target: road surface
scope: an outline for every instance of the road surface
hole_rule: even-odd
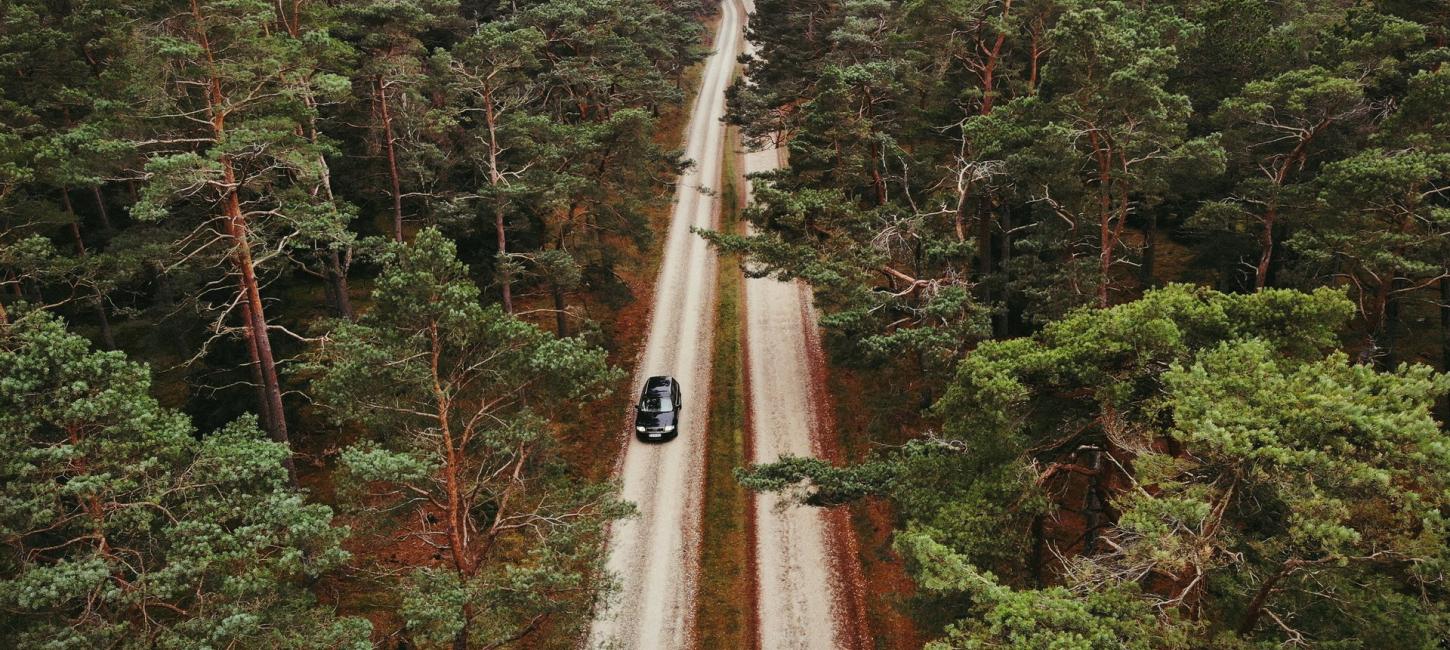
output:
[[[718,189],[725,146],[724,93],[736,68],[744,16],[735,2],[725,0],[714,41],[716,48],[706,62],[686,132],[685,155],[696,163],[678,182],[672,217],[656,287],[648,340],[635,376],[635,388],[651,375],[673,375],[681,382],[683,411],[679,438],[665,444],[643,444],[630,435],[618,468],[624,498],[638,505],[638,516],[615,523],[610,532],[608,570],[618,579],[620,590],[597,614],[590,631],[589,647],[605,645],[646,650],[689,647],[694,617],[708,412],[717,272],[716,254],[704,239],[690,232],[690,227],[715,228],[718,221],[717,197],[700,189]]]
[[[607,565],[620,587],[592,623],[588,645],[655,650],[691,647],[695,610],[712,353],[717,261],[713,249],[689,229],[718,227],[719,199],[700,188],[721,188],[721,160],[725,153],[724,92],[735,70],[747,12],[753,10],[753,0],[724,0],[714,42],[717,48],[707,60],[686,133],[686,154],[696,165],[679,180],[652,311],[649,337],[635,376],[634,387],[651,375],[672,374],[682,383],[683,405],[681,436],[667,444],[642,444],[631,435],[617,469],[624,497],[638,505],[639,516],[616,523],[611,530]],[[758,647],[765,649],[865,648],[859,572],[855,567],[854,541],[844,514],[801,507],[781,509],[772,495],[756,496],[754,549],[757,590],[753,607]],[[802,283],[750,278],[745,285],[748,424],[752,432],[751,462],[768,462],[786,454],[825,456],[829,423],[824,388],[816,371],[821,359],[809,289]],[[779,151],[769,150],[742,155],[745,173],[778,167]]]
[[[843,510],[833,512],[802,506],[782,508],[774,494],[755,495],[755,543],[757,636],[760,649],[828,650],[867,647],[861,604],[861,580],[856,562],[854,535]],[[827,391],[821,384],[822,355],[810,288],[801,281],[785,282],[768,278],[754,278],[744,281],[745,305],[746,384],[752,447],[750,454],[752,463],[772,462],[785,455],[828,457],[827,441],[833,436]],[[782,152],[774,148],[742,155],[745,174],[775,169],[780,165]],[[747,200],[752,195],[747,183]]]

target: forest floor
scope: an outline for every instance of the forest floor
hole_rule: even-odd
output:
[[[867,499],[848,506],[850,525],[857,540],[856,555],[867,584],[871,585],[871,596],[865,600],[865,616],[874,638],[871,647],[877,650],[915,650],[923,645],[925,637],[912,615],[917,599],[915,584],[907,574],[902,560],[892,547],[897,515],[893,506],[885,499]],[[833,365],[829,369],[826,385],[833,408],[836,435],[840,441],[842,455],[846,462],[860,462],[878,447],[902,444],[917,431],[920,418],[908,409],[900,409],[899,393],[893,391],[890,396],[868,384],[854,370]]]

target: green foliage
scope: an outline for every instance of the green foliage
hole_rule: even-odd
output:
[[[1187,128],[1192,110],[1188,96],[1169,87],[1169,76],[1179,61],[1179,48],[1195,40],[1199,28],[1165,7],[1142,8],[1116,2],[1098,3],[1065,12],[1048,34],[1060,53],[1044,71],[1041,94],[1015,101],[1004,108],[1007,120],[1018,121],[1029,134],[1026,151],[1016,154],[1006,171],[1021,177],[1027,199],[1044,211],[1023,239],[1039,262],[1047,255],[1059,261],[1057,265],[1031,264],[1019,270],[1018,289],[1045,309],[1028,314],[1038,321],[1062,316],[1064,307],[1095,303],[1104,308],[1120,290],[1121,276],[1117,268],[1128,245],[1122,238],[1132,210],[1153,210],[1180,180],[1215,176],[1223,170],[1224,155],[1215,136],[1191,138]]]
[[[1223,554],[1206,562],[1238,572],[1284,576],[1270,607],[1283,607],[1311,637],[1332,641],[1347,637],[1361,639],[1369,648],[1395,642],[1406,647],[1429,647],[1446,632],[1433,595],[1444,588],[1438,570],[1450,559],[1450,539],[1443,520],[1450,479],[1450,453],[1440,426],[1429,416],[1436,400],[1450,391],[1450,378],[1424,366],[1405,366],[1388,373],[1349,363],[1342,353],[1304,364],[1278,358],[1263,341],[1250,339],[1204,351],[1191,366],[1175,368],[1164,377],[1175,427],[1169,435],[1183,442],[1193,455],[1172,464],[1160,461],[1161,475],[1143,474],[1139,480],[1152,499],[1136,494],[1123,497],[1125,555],[1138,562],[1143,551],[1163,558],[1154,562],[1183,563],[1188,555],[1171,558],[1174,545],[1217,546]],[[1389,632],[1343,625],[1342,616],[1372,609],[1379,597],[1354,587],[1367,581],[1396,596],[1393,606],[1409,627]],[[1254,612],[1241,613],[1252,594],[1249,585],[1228,583],[1211,586],[1223,609],[1211,618],[1242,621],[1240,632],[1255,632]],[[1176,499],[1195,508],[1200,522],[1170,518],[1139,503]],[[1326,588],[1346,594],[1338,607],[1317,602],[1316,590]],[[1266,623],[1261,632],[1271,637],[1281,631]],[[1158,543],[1164,539],[1181,538],[1179,545]],[[1218,526],[1217,516],[1234,522]]]
[[[1125,648],[1144,650],[1187,648],[1193,624],[1175,620],[1166,625],[1141,598],[1135,585],[1122,585],[1100,591],[1074,592],[1060,587],[1038,590],[1014,590],[1001,584],[991,573],[983,572],[927,535],[908,532],[899,537],[896,546],[916,568],[921,587],[933,592],[954,592],[970,594],[976,615],[949,626],[944,638],[927,645],[935,650],[1005,648],[1025,648],[1061,650],[1085,650]]]
[[[450,232],[485,231],[500,245],[491,266],[505,290],[521,279],[526,287],[542,280],[554,297],[559,335],[566,335],[569,317],[581,317],[568,309],[567,296],[584,286],[581,273],[610,274],[618,261],[643,248],[650,239],[646,210],[663,204],[669,188],[663,181],[682,168],[677,154],[657,145],[656,131],[659,107],[680,103],[684,96],[678,84],[682,70],[703,56],[696,44],[700,26],[649,2],[612,0],[588,2],[540,2],[515,6],[461,37],[451,48],[435,50],[428,61],[449,101],[435,115],[457,146],[449,155],[470,183],[449,194],[439,222]],[[615,236],[594,237],[601,230]]]
[[[199,438],[187,417],[159,406],[149,394],[150,371],[117,352],[93,352],[85,341],[42,312],[26,311],[0,329],[0,451],[5,459],[0,469],[0,532],[13,549],[0,564],[0,605],[7,613],[0,637],[14,647],[87,648],[100,646],[177,648],[207,646],[367,647],[368,623],[360,619],[340,619],[316,604],[306,585],[347,559],[339,544],[347,529],[333,527],[328,507],[306,503],[281,464],[290,451],[265,439],[250,416]]]
[[[1440,64],[1445,59],[1443,14],[1423,7],[1226,0],[1185,3],[960,0],[949,2],[760,3],[751,30],[760,50],[746,62],[748,78],[730,90],[731,119],[754,139],[785,141],[790,165],[762,180],[753,237],[713,236],[717,244],[747,253],[758,271],[812,281],[837,360],[880,368],[909,368],[931,399],[952,361],[988,335],[1024,335],[1086,303],[1106,307],[1167,281],[1196,281],[1228,288],[1354,284],[1365,291],[1362,324],[1392,366],[1392,338],[1404,333],[1392,316],[1443,269],[1433,222],[1402,236],[1396,223],[1357,221],[1363,205],[1325,204],[1317,178],[1326,164],[1358,154],[1386,156],[1364,150],[1371,142],[1414,136],[1417,150],[1434,149]],[[1369,232],[1364,249],[1390,247],[1418,257],[1419,269],[1352,270],[1350,232]],[[1443,180],[1400,178],[1397,192],[1426,194],[1427,203],[1444,209]],[[1343,239],[1311,244],[1322,224],[1350,220]],[[1393,284],[1382,311],[1372,285]]]
[[[587,419],[575,405],[597,398],[620,377],[593,343],[621,342],[557,338],[485,301],[456,252],[461,248],[479,275],[513,276],[522,302],[543,289],[554,299],[559,333],[599,316],[591,301],[605,289],[630,299],[617,269],[634,269],[651,238],[650,216],[667,201],[675,173],[686,165],[660,134],[661,120],[684,103],[686,71],[706,54],[700,19],[715,8],[702,0],[527,1],[498,5],[438,0],[279,3],[262,0],[199,0],[195,3],[19,0],[0,9],[0,314],[1,327],[27,302],[64,315],[78,332],[162,367],[155,394],[214,430],[252,409],[273,438],[285,441],[287,426],[309,430],[303,453],[344,447],[316,430],[314,401],[340,405],[337,418],[370,433],[339,454],[338,495],[373,527],[398,523],[366,496],[373,489],[430,489],[445,470],[509,469],[473,486],[457,521],[485,522],[457,585],[471,599],[465,609],[429,606],[427,589],[408,610],[449,619],[436,625],[420,613],[412,633],[429,642],[467,631],[482,645],[522,636],[569,635],[581,624],[601,552],[601,525],[626,511],[609,488],[581,481],[555,452],[555,427]],[[297,616],[308,589],[290,585],[273,599],[223,622],[184,604],[175,605],[216,630],[210,642],[188,629],[178,645],[306,646],[280,630],[325,631]],[[439,413],[431,367],[410,356],[424,349],[438,354],[440,372],[453,373],[446,394],[462,460],[427,444],[431,424],[416,413]],[[407,224],[442,225],[454,240],[423,230],[417,249],[388,248],[372,238],[392,218],[394,197]],[[181,631],[179,614],[155,606],[113,620]],[[289,449],[267,444],[236,468],[292,459]],[[320,517],[301,502],[276,506],[304,529]],[[332,468],[302,467],[303,479],[333,486]],[[367,536],[359,555],[374,560],[391,541]],[[101,569],[77,562],[74,573],[89,576]],[[320,553],[312,562],[333,566],[341,559]],[[529,535],[550,540],[530,551]],[[438,337],[410,328],[427,322]],[[397,186],[385,176],[396,163]]]
[[[1390,373],[1355,364],[1333,349],[1354,305],[1327,288],[1310,295],[1281,289],[1236,296],[1177,284],[1108,310],[1081,309],[1030,338],[984,343],[959,364],[957,376],[935,408],[944,430],[853,467],[835,468],[816,460],[790,459],[754,469],[743,477],[752,489],[791,490],[806,504],[833,505],[864,496],[887,496],[897,504],[907,525],[896,541],[921,587],[943,597],[964,598],[972,613],[946,629],[941,647],[1181,647],[1299,639],[1338,643],[1358,639],[1368,647],[1428,647],[1444,633],[1441,571],[1450,548],[1444,516],[1450,484],[1450,449],[1430,410],[1450,388],[1450,378],[1424,366],[1403,366]],[[1111,507],[1094,546],[1067,548],[1059,563],[1034,551],[1046,545],[1043,516],[1075,513],[1055,495],[1071,486],[1071,474],[1092,477]],[[1391,611],[1408,625],[1386,629],[1362,625]],[[1045,573],[1061,585],[1017,590]]]
[[[904,414],[921,409],[931,434],[841,468],[801,458],[741,473],[742,482],[824,506],[872,496],[893,499],[911,531],[900,543],[932,596],[967,615],[941,641],[954,647],[1241,646],[1301,641],[1334,647],[1420,647],[1444,635],[1443,436],[1426,414],[1444,380],[1400,360],[1450,359],[1447,280],[1450,13],[1438,2],[963,0],[758,0],[745,78],[729,90],[729,119],[752,141],[782,144],[790,164],[757,180],[752,235],[705,233],[718,246],[747,254],[747,272],[810,282],[832,358],[897,391]],[[19,645],[344,646],[363,632],[316,609],[301,584],[342,560],[325,510],[303,503],[278,470],[288,451],[259,439],[244,412],[254,382],[277,401],[258,410],[274,434],[288,422],[312,430],[311,399],[365,435],[340,453],[339,495],[379,539],[394,533],[452,548],[448,530],[474,530],[462,552],[416,562],[396,604],[415,642],[494,644],[540,626],[565,635],[583,619],[585,577],[596,574],[601,525],[625,511],[608,488],[575,480],[554,452],[552,428],[617,377],[598,349],[507,315],[472,279],[494,277],[531,309],[551,300],[557,333],[590,330],[595,296],[648,248],[651,215],[686,162],[661,142],[661,116],[684,100],[686,70],[702,58],[704,0],[367,1],[332,3],[11,0],[0,11],[0,321],[6,331],[7,459],[5,524],[11,532],[3,638]],[[119,358],[93,353],[24,303],[62,313],[78,332],[166,369],[155,392],[215,430],[197,442],[190,424],[146,395],[147,373]],[[1067,562],[1052,562],[1043,528],[1074,520],[1065,484],[1097,502]],[[397,200],[405,222],[425,225],[412,246],[374,245]],[[256,374],[275,339],[277,363],[306,354],[290,386]],[[449,507],[446,476],[515,476],[520,483],[466,478],[469,502]],[[239,322],[238,283],[259,293],[254,322]],[[572,524],[516,525],[528,513],[580,515]],[[54,418],[90,423],[72,443]],[[88,499],[110,500],[95,528]],[[339,322],[319,321],[321,291]],[[119,560],[100,553],[99,529]]]
[[[1249,295],[1224,294],[1181,284],[1147,293],[1143,299],[1104,310],[1083,309],[1044,328],[1036,337],[982,345],[959,366],[956,379],[936,408],[947,420],[947,434],[975,435],[974,429],[1016,430],[1027,436],[1022,445],[1008,448],[1012,454],[1053,438],[1058,422],[1072,422],[1073,417],[1095,418],[1104,408],[1118,410],[1132,408],[1154,390],[1152,383],[1173,363],[1191,358],[1196,351],[1221,341],[1251,336],[1265,340],[1281,352],[1302,358],[1320,354],[1336,345],[1338,330],[1350,316],[1352,307],[1338,292],[1324,288],[1310,295],[1286,290],[1271,290]],[[1045,423],[1035,419],[1040,414],[1049,418]]]
[[[158,68],[155,86],[142,77],[131,90],[151,127],[134,135],[132,146],[145,152],[138,170],[146,182],[131,213],[143,221],[165,221],[187,231],[229,213],[227,203],[234,194],[242,205],[253,247],[279,246],[293,250],[313,241],[338,239],[350,214],[334,205],[318,185],[326,182],[325,143],[308,134],[315,129],[319,101],[336,95],[337,76],[325,71],[344,47],[324,31],[291,32],[277,23],[310,19],[326,25],[328,13],[287,15],[267,2],[199,2],[193,11],[178,16],[159,7],[156,22],[142,34],[134,65]],[[231,253],[229,246],[202,247],[185,240],[177,243],[184,259],[208,262]],[[205,238],[206,244],[235,244],[229,239]],[[193,85],[210,89],[208,93],[187,92]]]
[[[1393,328],[1394,310],[1405,294],[1438,281],[1443,274],[1447,250],[1443,243],[1450,230],[1450,208],[1439,201],[1440,185],[1450,174],[1450,153],[1410,149],[1391,150],[1371,148],[1325,166],[1320,175],[1312,223],[1297,232],[1288,245],[1316,267],[1320,274],[1350,277],[1353,294],[1362,307],[1370,348],[1390,348],[1397,333]]]
[[[364,424],[373,439],[342,451],[343,487],[351,506],[378,534],[420,539],[440,550],[437,560],[412,569],[401,605],[409,636],[424,646],[444,646],[462,638],[491,644],[532,634],[545,619],[570,631],[580,625],[593,600],[586,588],[599,569],[604,525],[631,510],[615,496],[614,486],[588,483],[571,476],[556,455],[552,434],[541,413],[556,417],[564,410],[602,396],[621,373],[606,364],[604,352],[577,339],[556,337],[493,306],[483,306],[465,265],[457,260],[455,245],[435,228],[425,228],[407,245],[393,244],[383,255],[384,270],[374,286],[374,306],[355,323],[338,323],[301,371],[316,375],[312,390],[338,421]]]

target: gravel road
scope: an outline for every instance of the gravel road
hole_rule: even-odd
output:
[[[716,48],[706,63],[688,125],[685,150],[696,165],[679,179],[670,228],[654,296],[649,337],[635,374],[635,391],[651,375],[674,375],[682,385],[682,424],[678,438],[666,444],[644,444],[630,434],[617,471],[624,498],[638,505],[639,516],[614,524],[610,533],[608,568],[618,579],[620,590],[598,614],[591,627],[589,645],[647,649],[686,648],[691,642],[699,555],[700,523],[710,388],[717,265],[716,253],[702,238],[690,232],[691,227],[714,228],[718,221],[718,191],[725,143],[724,92],[735,70],[744,16],[735,2],[725,1],[714,40]]]
[[[843,511],[831,512],[804,506],[783,507],[773,495],[756,495],[755,564],[757,575],[757,636],[760,649],[829,649],[865,647],[864,627],[860,614],[860,580],[855,557],[854,538]],[[830,435],[829,397],[820,382],[821,353],[810,288],[802,282],[757,278],[745,280],[747,387],[752,445],[751,460],[756,463],[770,462],[786,455],[829,457],[826,439]],[[746,173],[770,170],[779,166],[777,150],[746,153],[744,160]]]
[[[724,92],[736,67],[746,13],[753,10],[752,0],[725,1],[714,40],[716,48],[706,63],[687,129],[686,154],[696,165],[680,179],[652,311],[649,338],[635,374],[636,389],[650,375],[671,374],[682,383],[683,407],[681,435],[668,444],[644,444],[630,436],[616,472],[623,484],[623,497],[638,505],[639,515],[612,526],[607,567],[619,582],[619,590],[598,613],[591,627],[589,647],[664,649],[691,647],[699,559],[700,529],[717,272],[716,254],[690,227],[713,228],[718,224],[719,199],[701,188],[719,189],[725,143]],[[854,541],[843,514],[805,508],[780,509],[772,495],[756,497],[754,548],[757,591],[753,605],[760,649],[826,649],[864,647],[864,626],[859,623],[860,580],[855,565]],[[786,454],[827,456],[822,436],[830,420],[819,376],[820,351],[809,289],[801,283],[752,278],[745,283],[747,384],[752,462],[768,462]],[[745,173],[778,167],[778,150],[744,154]]]
[[[756,495],[755,511],[756,622],[760,649],[830,649],[867,647],[868,640],[862,612],[862,582],[855,552],[855,539],[844,511],[829,512],[802,506],[783,507],[774,495]],[[830,457],[828,441],[832,435],[829,397],[818,370],[824,367],[811,291],[804,282],[757,278],[745,280],[746,344],[746,383],[752,446],[750,453],[752,463],[772,462],[785,455]],[[774,170],[782,164],[783,152],[777,148],[743,154],[745,174]],[[747,10],[753,12],[753,0],[743,0]],[[752,195],[747,183],[747,201]]]

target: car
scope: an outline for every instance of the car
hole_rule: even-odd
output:
[[[654,376],[647,379],[635,409],[635,431],[638,438],[643,441],[662,441],[674,439],[679,434],[680,420],[680,412],[682,405],[680,384],[671,376]]]

